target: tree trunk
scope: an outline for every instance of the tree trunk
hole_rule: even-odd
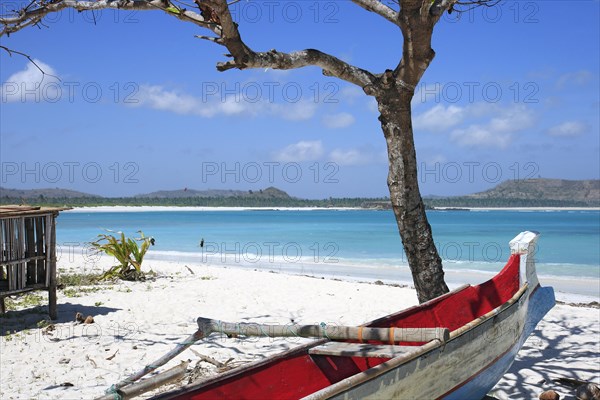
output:
[[[389,163],[388,184],[392,206],[397,222],[404,249],[412,274],[420,304],[448,292],[448,288],[445,282],[441,259],[434,244],[431,228],[425,212],[425,207],[419,190],[416,154],[414,144],[411,116],[411,103],[413,92],[395,87],[377,97],[380,114],[379,118],[387,145]]]

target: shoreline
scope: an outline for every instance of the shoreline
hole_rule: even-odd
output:
[[[73,213],[84,212],[179,212],[190,212],[233,211],[318,211],[327,210],[336,211],[359,210],[366,210],[366,209],[355,207],[266,207],[215,207],[193,206],[105,206],[89,207],[77,207],[63,212]]]
[[[94,212],[188,212],[229,211],[302,211],[358,211],[362,210],[369,211],[392,211],[371,208],[351,207],[214,207],[192,206],[100,206],[92,207],[86,206],[84,207],[75,207],[71,210],[61,211],[65,213]],[[430,211],[472,211],[476,212],[481,211],[538,211],[542,212],[547,211],[600,211],[600,207],[436,207]]]
[[[144,282],[117,282],[80,288],[69,286],[58,292],[58,320],[52,322],[53,330],[45,328],[47,294],[36,308],[28,302],[2,319],[3,329],[0,333],[3,378],[0,382],[0,398],[19,400],[25,398],[53,399],[97,397],[118,380],[164,354],[197,328],[195,319],[199,316],[224,320],[263,323],[317,323],[357,325],[417,304],[415,290],[406,287],[289,275],[246,269],[147,259],[143,269],[156,271],[156,277]],[[589,365],[599,365],[596,338],[600,333],[600,319],[597,308],[575,307],[559,304],[552,309],[529,338],[509,371],[490,393],[499,399],[533,399],[544,390],[555,389],[566,399],[570,391],[552,382],[551,377],[566,376],[596,382],[599,377]],[[282,352],[303,343],[309,339],[238,339],[218,336],[194,346],[163,367],[167,369],[187,359],[206,377],[217,374],[214,366],[198,361],[197,353],[209,356],[221,362],[232,359],[232,365],[240,365]],[[71,259],[58,262],[59,274],[82,272],[83,255],[76,255]],[[94,316],[95,323],[90,325],[73,323],[75,311]],[[111,258],[103,255],[94,266],[98,272],[113,264]],[[387,301],[372,301],[378,297]],[[141,396],[147,398],[156,392]]]
[[[464,210],[477,212],[478,211],[600,211],[600,207],[435,207],[434,211],[435,210],[445,211],[458,210]]]
[[[265,271],[286,276],[303,276],[321,279],[329,279],[361,283],[371,283],[379,281],[387,285],[400,285],[406,287],[413,288],[414,283],[408,266],[393,267],[383,266],[377,268],[345,265],[340,268],[340,264],[312,263],[261,263],[254,264],[250,263],[222,262],[217,261],[203,262],[192,253],[187,257],[176,254],[170,255],[162,253],[156,254],[149,252],[146,257],[149,260],[185,263],[244,271],[250,270],[259,271]],[[538,275],[541,285],[554,287],[557,299],[568,304],[591,303],[600,299],[600,278],[596,280],[596,284],[590,284],[591,277],[579,279],[570,275],[565,277],[541,274],[538,267]],[[497,271],[484,271],[468,269],[456,269],[445,267],[444,270],[446,282],[451,290],[465,284],[477,285],[493,277]]]
[[[260,271],[278,274],[285,276],[303,276],[321,279],[328,279],[359,283],[371,283],[379,281],[387,285],[399,285],[411,288],[414,284],[408,266],[381,266],[374,268],[370,266],[352,265],[340,263],[308,262],[287,262],[283,261],[254,263],[250,262],[222,261],[219,253],[212,258],[203,259],[198,253],[175,252],[171,254],[167,252],[155,252],[150,249],[144,260],[148,262],[161,262],[229,269],[236,271]],[[570,304],[589,303],[600,300],[600,277],[591,283],[594,278],[589,277],[581,278],[566,276],[544,275],[538,265],[538,275],[541,285],[554,287],[557,300]],[[477,285],[491,278],[505,263],[501,262],[496,271],[488,271],[469,269],[457,269],[446,266],[444,270],[446,283],[451,290],[465,284]],[[86,262],[84,257],[84,266],[83,271],[95,271],[99,265],[92,260]],[[71,254],[86,254],[85,249],[76,247]]]

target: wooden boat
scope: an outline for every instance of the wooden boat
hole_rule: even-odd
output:
[[[203,382],[158,395],[155,399],[348,399],[481,399],[488,393],[508,370],[520,349],[537,324],[554,305],[554,293],[551,287],[539,287],[533,256],[538,233],[523,232],[510,242],[511,255],[506,265],[495,277],[477,286],[466,285],[421,305],[375,320],[362,327],[349,328],[344,332],[361,340],[335,341],[326,331],[326,327],[310,327],[320,335],[330,337],[311,342],[265,360],[232,370]],[[207,334],[207,320],[199,318],[200,330]],[[219,327],[212,330],[225,331],[226,323],[218,322]],[[254,326],[265,332],[274,326]]]

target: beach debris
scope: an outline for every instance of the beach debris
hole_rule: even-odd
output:
[[[97,368],[97,365],[95,361],[88,355],[86,355],[86,360],[90,361],[91,364],[96,368]]]
[[[42,329],[42,334],[45,335],[50,335],[54,334],[51,332],[55,331],[56,328],[54,324],[51,324]]]
[[[237,366],[235,362],[233,363],[234,358],[230,358],[223,363],[209,356],[203,355],[194,350],[190,348],[190,349],[199,359],[196,364],[187,374],[188,385],[199,379],[212,374],[211,369],[204,367],[202,363],[207,363],[212,365],[216,367],[218,374],[234,368]]]
[[[61,364],[67,364],[72,360],[69,358],[62,358],[60,359],[59,359],[58,363]]]
[[[589,383],[579,386],[576,390],[576,395],[577,399],[582,400],[600,400],[600,387],[593,383]]]
[[[79,323],[83,323],[85,320],[82,313],[78,312],[77,312],[75,316],[75,321]]]
[[[211,374],[211,372],[209,368],[205,368],[202,364],[202,360],[199,360],[196,364],[191,370],[187,372],[187,384],[191,384],[200,379]]]
[[[560,378],[553,379],[553,381],[561,384],[567,386],[571,387],[574,389],[578,388],[580,386],[589,384],[590,382],[578,379],[571,378],[565,377],[558,377]]]
[[[170,383],[181,380],[184,376],[187,370],[188,362],[182,362],[182,363],[166,371],[157,374],[142,381],[129,384],[117,389],[113,386],[107,390],[104,396],[97,398],[97,400],[131,399],[149,391],[153,390]]]
[[[84,318],[83,314],[79,312],[77,312],[75,316],[75,321],[80,324],[91,324],[95,322],[92,316],[90,315]]]
[[[220,362],[212,357],[203,355],[192,348],[190,348],[190,351],[196,355],[199,359],[198,363],[202,362],[206,362],[211,364],[217,367],[217,368],[221,368],[225,366],[226,364]]]
[[[106,360],[111,360],[116,356],[119,351],[118,348],[115,353],[111,356],[107,357]]]
[[[66,382],[55,385],[48,386],[42,389],[45,390],[50,390],[59,388],[63,387],[64,388],[68,387],[72,387],[75,385],[69,382]]]
[[[596,309],[600,308],[600,302],[596,301],[594,301],[587,303],[581,303],[567,302],[556,300],[556,304],[568,305],[573,307],[584,308],[596,308]]]
[[[190,268],[186,265],[183,266],[193,275],[195,275],[195,274],[191,268]]]

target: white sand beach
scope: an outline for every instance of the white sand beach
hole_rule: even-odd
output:
[[[85,213],[102,212],[156,212],[179,211],[193,211],[197,212],[212,211],[222,211],[226,212],[233,211],[249,211],[253,210],[272,211],[304,211],[327,210],[359,210],[363,208],[349,207],[290,207],[215,207],[193,206],[98,206],[94,207],[76,207],[70,210],[62,212],[81,212]]]
[[[58,320],[53,322],[54,330],[46,328],[46,310],[47,298],[42,292],[21,305],[1,318],[0,354],[0,399],[90,399],[102,395],[111,385],[167,352],[196,329],[195,319],[200,316],[237,322],[278,323],[318,323],[354,325],[397,311],[417,303],[414,290],[407,288],[232,268],[148,259],[143,268],[157,273],[154,279],[143,282],[121,282],[109,285],[63,288],[58,293]],[[534,399],[544,390],[555,389],[563,399],[574,399],[574,391],[551,380],[564,377],[600,383],[600,313],[598,309],[559,304],[549,313],[526,343],[513,366],[492,392],[497,399]],[[163,369],[176,365],[183,360],[191,360],[190,367],[196,367],[199,353],[234,367],[296,346],[302,339],[230,339],[217,336],[195,345],[167,364]],[[111,266],[112,261],[108,256],[91,265],[78,254],[58,261],[59,274],[87,273]],[[87,325],[74,323],[76,312],[93,316],[95,323]],[[216,366],[203,362],[197,367],[206,377],[216,373]]]

